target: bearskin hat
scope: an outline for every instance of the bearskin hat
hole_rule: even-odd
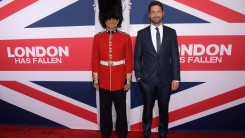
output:
[[[122,22],[123,18],[123,16],[122,5],[121,0],[98,0],[99,8],[99,20],[103,28],[107,28],[106,27],[105,21],[109,19],[114,18],[119,20],[117,27],[121,27]]]

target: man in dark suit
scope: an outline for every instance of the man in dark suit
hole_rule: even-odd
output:
[[[149,138],[151,133],[152,115],[155,99],[158,99],[159,115],[159,125],[158,130],[160,138],[165,138],[167,134],[168,130],[168,110],[171,91],[175,90],[179,87],[180,75],[180,67],[178,45],[176,31],[173,29],[163,25],[162,23],[163,15],[164,15],[162,3],[158,1],[154,1],[149,4],[148,9],[148,13],[151,24],[147,27],[139,31],[138,32],[136,40],[134,58],[134,65],[135,75],[136,79],[139,84],[140,88],[143,98],[143,115],[142,120],[143,124],[144,138]]]

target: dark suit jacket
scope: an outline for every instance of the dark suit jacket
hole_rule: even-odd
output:
[[[176,31],[173,29],[163,25],[163,38],[159,53],[157,53],[153,45],[153,43],[151,37],[150,26],[147,27],[139,31],[138,32],[136,39],[135,49],[134,54],[134,66],[136,80],[138,78],[142,79],[140,81],[145,82],[143,83],[151,85],[154,84],[160,84],[165,85],[169,84],[174,80],[180,80],[180,68],[179,55],[177,38]]]

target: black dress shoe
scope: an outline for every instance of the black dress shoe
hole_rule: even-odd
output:
[[[127,138],[127,135],[118,135],[118,138]]]
[[[143,138],[150,138],[150,134],[144,134]]]
[[[163,136],[159,135],[159,138],[166,138],[166,135]]]

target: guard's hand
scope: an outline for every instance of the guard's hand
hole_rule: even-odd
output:
[[[173,80],[172,83],[172,91],[173,91],[177,89],[178,89],[179,85],[179,81],[177,81]]]
[[[96,90],[99,90],[99,84],[94,84],[96,83],[93,84],[94,88],[96,88]]]
[[[124,90],[127,91],[130,89],[130,84],[125,84],[124,86]]]

